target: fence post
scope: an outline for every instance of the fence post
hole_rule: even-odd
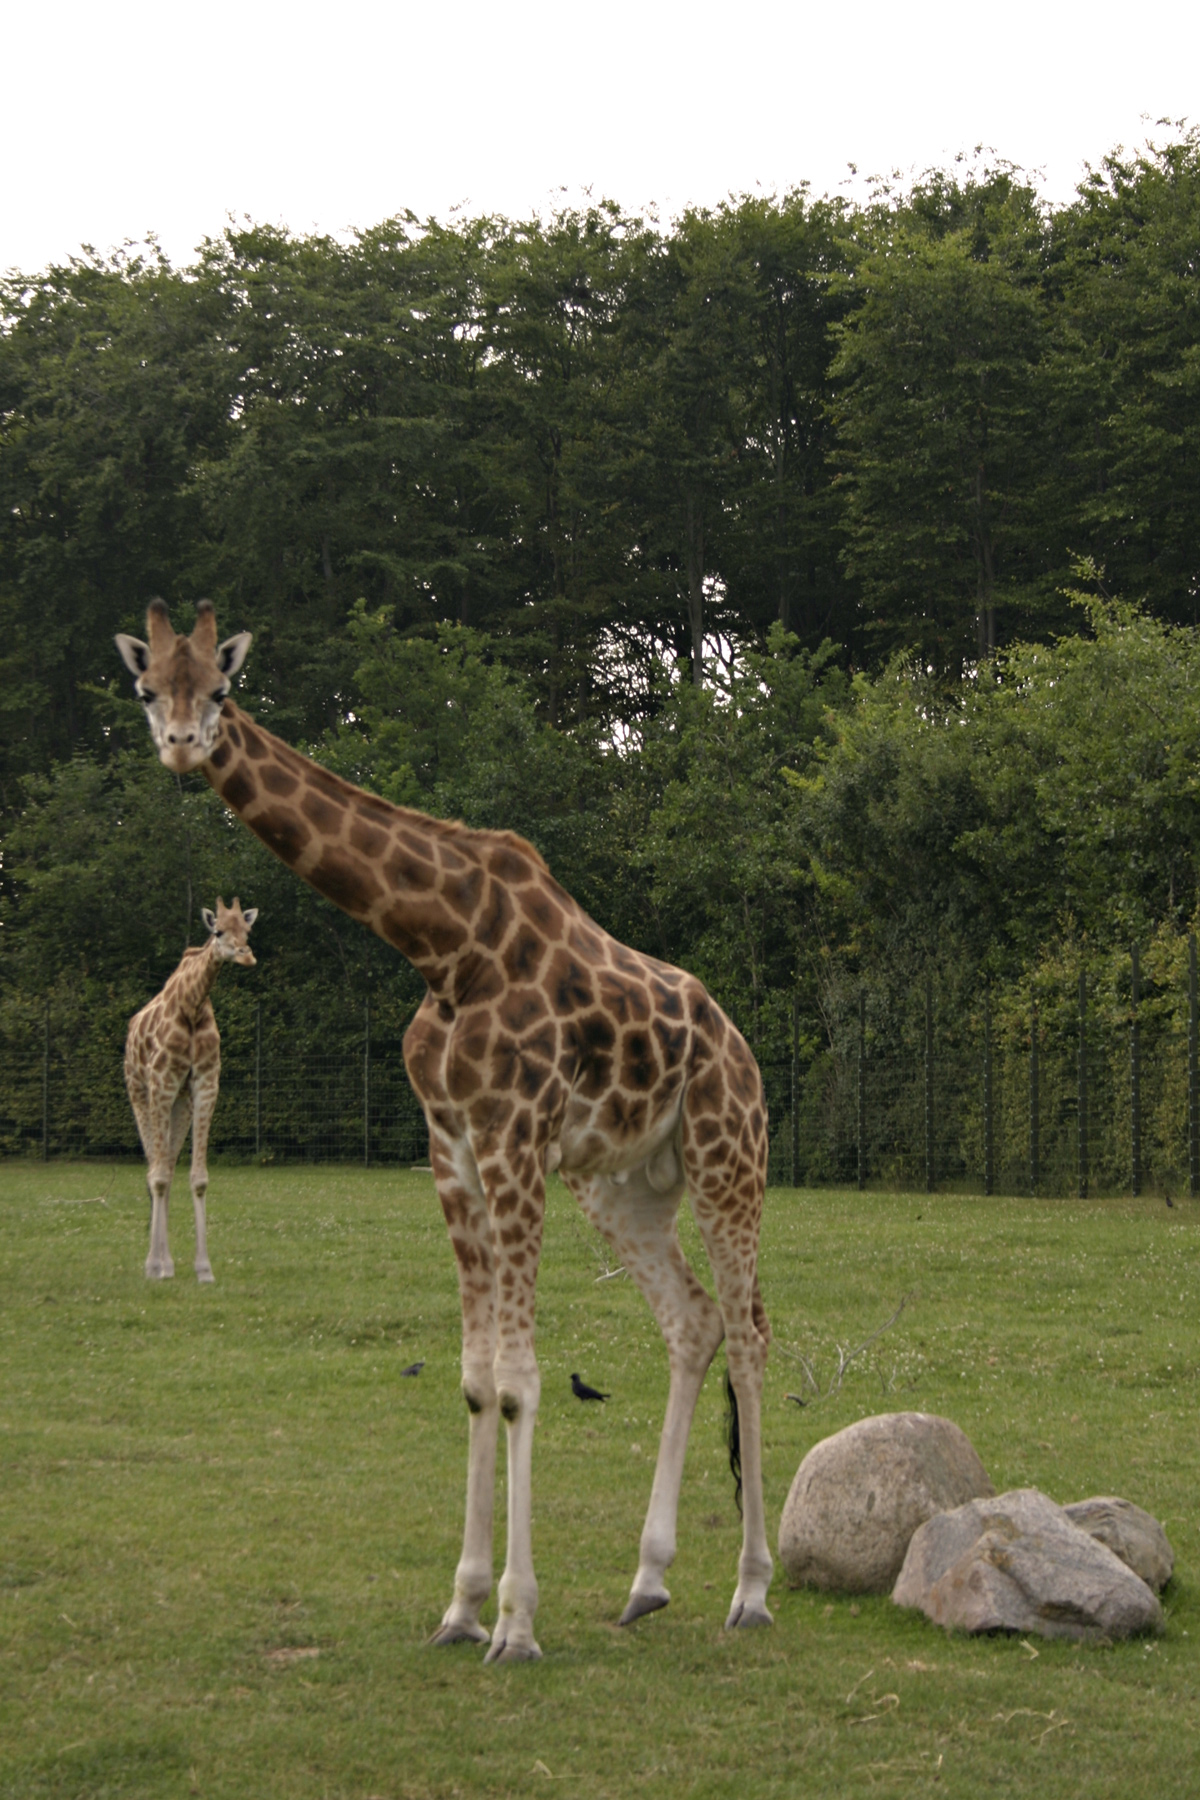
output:
[[[984,1102],[984,1195],[992,1195],[994,1186],[993,1121],[993,1073],[991,1031],[990,994],[984,993],[984,1066],[983,1070]]]
[[[1134,945],[1131,952],[1130,1095],[1131,1117],[1131,1189],[1133,1197],[1139,1197],[1141,1189],[1141,1107],[1140,1084],[1140,1044],[1138,1010],[1140,998],[1140,968],[1138,947]]]
[[[794,991],[792,999],[791,1089],[791,1117],[790,1140],[791,1185],[794,1190],[798,1184],[799,1142],[798,1098],[799,995]]]
[[[866,1144],[866,999],[865,990],[860,990],[859,1005],[858,1081],[857,1086],[857,1185],[859,1192],[864,1191],[867,1171]]]
[[[262,1064],[262,1002],[260,997],[256,1002],[255,1065],[255,1160],[261,1160],[262,1149],[261,1142],[261,1086]]]
[[[370,1001],[368,995],[364,1004],[364,1056],[363,1079],[364,1134],[364,1167],[369,1167],[370,1163]]]
[[[1040,1179],[1040,1105],[1039,1082],[1039,1017],[1036,999],[1032,1003],[1030,1059],[1029,1154],[1031,1193],[1036,1197]]]
[[[1079,978],[1078,1103],[1078,1192],[1081,1199],[1088,1196],[1088,1125],[1087,1110],[1086,973],[1081,968]]]
[[[1200,1191],[1200,1082],[1197,1007],[1197,968],[1196,941],[1194,934],[1189,937],[1188,1091],[1189,1143],[1189,1193],[1194,1199]]]
[[[933,1065],[933,1023],[932,978],[927,973],[925,983],[925,1137],[926,1191],[931,1193],[934,1189],[935,1169]]]
[[[49,1074],[50,1052],[50,1011],[48,998],[44,1007],[44,1016],[42,1088],[42,1161],[49,1161]]]

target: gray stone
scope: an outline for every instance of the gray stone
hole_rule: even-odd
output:
[[[1172,1576],[1174,1564],[1173,1550],[1159,1521],[1134,1503],[1115,1497],[1096,1497],[1064,1506],[1064,1510],[1071,1521],[1107,1546],[1152,1589],[1160,1592]]]
[[[976,1452],[957,1424],[939,1416],[908,1412],[865,1418],[815,1445],[802,1460],[786,1502],[779,1531],[779,1552],[789,1583],[848,1593],[887,1593],[892,1588],[914,1530],[933,1515],[995,1491]]]
[[[1005,1630],[1085,1641],[1111,1640],[1163,1630],[1162,1610],[1154,1593],[1110,1548],[1072,1522],[1065,1510],[1033,1488],[972,1502],[929,1519],[914,1535],[892,1595],[898,1605],[919,1608],[937,1624],[970,1632]]]

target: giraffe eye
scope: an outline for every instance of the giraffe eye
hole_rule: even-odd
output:
[[[148,705],[156,699],[156,693],[144,688],[139,693],[138,697],[143,703]]]
[[[223,686],[213,691],[211,697],[214,702],[220,704],[227,695],[229,690],[227,686]]]

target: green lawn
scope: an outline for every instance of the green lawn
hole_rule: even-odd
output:
[[[623,1277],[603,1281],[604,1250],[555,1183],[539,1293],[543,1397],[535,1459],[534,1543],[541,1588],[539,1664],[485,1669],[480,1650],[423,1648],[449,1597],[461,1526],[467,1416],[457,1388],[457,1284],[429,1175],[336,1168],[215,1169],[209,1208],[215,1288],[192,1281],[190,1201],[180,1180],[173,1217],[174,1283],[142,1280],[149,1214],[140,1167],[8,1163],[0,1171],[0,1795],[102,1800],[123,1796],[403,1797],[495,1795],[674,1796],[1193,1796],[1200,1788],[1200,1449],[1196,1428],[1200,1207],[1151,1201],[1048,1202],[771,1191],[766,1211],[761,1280],[776,1336],[765,1402],[767,1503],[772,1534],[797,1463],[813,1442],[863,1414],[907,1407],[946,1413],[968,1432],[998,1487],[1034,1483],[1062,1501],[1115,1491],[1162,1518],[1177,1553],[1165,1638],[1107,1649],[954,1638],[883,1600],[834,1599],[773,1586],[774,1630],[724,1634],[740,1536],[722,1442],[719,1360],[702,1396],[684,1486],[672,1607],[624,1633],[614,1627],[631,1579],[665,1391],[665,1359],[651,1317]],[[908,1294],[906,1310],[833,1395],[801,1412],[783,1397],[803,1380],[789,1347],[831,1372],[838,1344],[857,1345]],[[582,1407],[569,1393],[571,1369],[614,1392],[608,1407]],[[401,1366],[426,1357],[419,1380],[397,1380]]]

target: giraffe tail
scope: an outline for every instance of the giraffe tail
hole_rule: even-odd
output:
[[[735,1482],[735,1502],[739,1515],[742,1516],[742,1476],[739,1415],[737,1399],[727,1365],[725,1373],[725,1390],[727,1405],[725,1425],[730,1467]]]

